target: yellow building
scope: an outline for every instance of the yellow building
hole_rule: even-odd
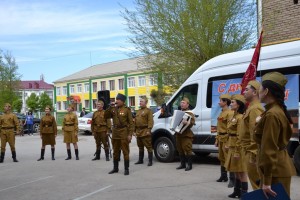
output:
[[[76,103],[76,110],[80,111],[84,106],[87,111],[92,111],[96,110],[97,94],[98,90],[109,90],[111,101],[114,101],[117,94],[120,93],[125,94],[127,98],[126,104],[136,110],[138,109],[140,97],[145,96],[149,99],[148,106],[151,107],[157,106],[154,101],[150,96],[151,89],[157,89],[162,86],[158,84],[158,74],[154,73],[146,72],[145,69],[140,66],[142,58],[135,58],[131,59],[128,59],[112,62],[92,66],[81,71],[72,74],[63,78],[59,79],[54,82],[55,89],[54,90],[54,100],[56,112],[62,114],[66,112],[66,108],[70,102]]]

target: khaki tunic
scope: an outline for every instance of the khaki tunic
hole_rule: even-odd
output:
[[[195,117],[193,113],[191,111],[187,110],[181,110],[184,111],[188,114],[192,116],[190,124],[184,132],[180,134],[181,133],[175,133],[176,137],[176,147],[179,154],[180,155],[192,155],[192,143],[194,135],[191,129],[195,124]]]
[[[219,152],[218,157],[221,163],[221,166],[224,166],[227,155],[227,153],[225,149],[225,146],[227,142],[228,138],[227,129],[227,125],[228,121],[232,118],[233,113],[234,112],[229,109],[224,109],[220,114],[217,119],[218,120],[217,125],[217,134],[216,139],[218,142],[218,148]]]
[[[247,170],[244,156],[242,154],[242,150],[240,145],[239,136],[241,125],[243,115],[235,112],[233,116],[229,121],[227,126],[227,130],[229,138],[227,144],[229,148],[228,154],[226,158],[225,164],[226,170],[232,172],[246,172]],[[234,157],[238,155],[238,158]]]
[[[109,119],[105,119],[104,116],[105,111],[103,110],[99,111],[97,111],[93,113],[91,128],[92,132],[93,132],[95,140],[97,150],[100,150],[101,148],[101,142],[103,145],[105,150],[108,150],[108,137],[107,133],[111,128],[111,120]]]
[[[258,160],[257,164],[262,183],[265,185],[269,185],[273,184],[279,180],[275,181],[273,180],[277,179],[282,178],[289,178],[296,174],[295,168],[291,159],[289,156],[286,148],[293,132],[288,120],[283,111],[281,107],[277,103],[265,105],[266,111],[262,115],[255,128],[255,136],[254,138],[258,145],[258,152],[257,156]],[[290,183],[284,183],[284,180],[282,183],[289,194],[290,192]]]
[[[11,151],[15,151],[15,135],[14,131],[16,130],[17,133],[19,133],[19,121],[16,115],[10,112],[7,112],[3,114],[0,119],[1,135],[1,152],[5,152],[6,148],[6,143],[9,143],[11,150]]]
[[[115,161],[119,160],[120,149],[121,150],[123,151],[124,159],[125,160],[129,160],[129,145],[128,136],[133,136],[134,126],[131,111],[131,109],[124,105],[120,107],[109,107],[106,111],[105,109],[104,117],[107,119],[113,118],[112,140],[113,150],[113,156]]]
[[[40,134],[42,137],[42,146],[50,145],[52,146],[56,144],[55,137],[57,134],[57,126],[55,118],[50,114],[46,114],[46,115],[42,117],[40,124]]]
[[[146,147],[149,153],[153,153],[152,142],[151,130],[153,126],[153,115],[152,111],[148,108],[144,107],[146,108],[141,108],[141,109],[137,111],[135,119],[135,131],[137,139],[137,144],[139,148],[139,151],[143,152],[144,151],[144,147]]]
[[[262,114],[264,110],[262,106],[258,100],[254,100],[256,101],[251,102],[243,117],[243,120],[241,126],[240,139],[240,143],[243,151],[242,154],[244,154],[246,159],[248,176],[253,189],[257,189],[260,187],[255,183],[259,180],[259,176],[257,170],[256,163],[257,145],[255,141],[254,140],[254,130],[256,122],[256,118]]]
[[[78,129],[78,119],[76,115],[72,112],[68,113],[67,113],[64,117],[62,129],[64,132],[64,143],[77,143],[78,141],[78,135],[77,137]]]

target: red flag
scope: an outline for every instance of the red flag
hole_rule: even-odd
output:
[[[256,75],[258,63],[259,61],[260,53],[262,38],[263,31],[261,31],[260,37],[256,46],[251,62],[243,77],[241,84],[242,90],[241,88],[241,93],[242,95],[245,89],[248,84],[249,81],[254,80],[256,79]]]

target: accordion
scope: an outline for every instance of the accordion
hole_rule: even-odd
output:
[[[177,110],[175,110],[170,124],[170,128],[171,130],[177,132],[175,133],[180,133],[180,134],[184,132],[190,124],[191,122],[192,116],[189,114],[183,111]],[[185,124],[183,124],[184,121],[188,122]]]

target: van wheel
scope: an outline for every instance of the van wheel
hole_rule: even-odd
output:
[[[211,154],[208,152],[195,152],[194,151],[195,155],[203,157],[209,156]]]
[[[33,132],[35,133],[39,133],[40,129],[40,124],[38,123],[34,123],[33,126]]]
[[[175,156],[175,149],[174,145],[170,139],[166,137],[161,137],[157,139],[154,144],[154,152],[156,157],[158,161],[163,162],[170,162],[174,160]]]
[[[299,174],[300,172],[300,144],[295,151],[294,154],[294,163],[297,170]]]

